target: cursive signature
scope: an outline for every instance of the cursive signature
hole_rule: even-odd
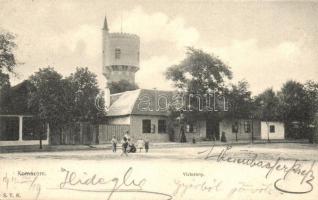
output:
[[[283,173],[282,178],[278,178],[274,183],[274,188],[281,192],[296,194],[302,194],[311,192],[313,189],[313,181],[315,178],[313,170],[314,164],[315,166],[315,161],[309,161],[311,164],[309,168],[304,167],[306,166],[300,161],[307,162],[309,160],[297,160],[299,159],[292,160],[287,158],[279,157],[273,162],[264,160],[258,160],[258,153],[251,153],[247,156],[231,156],[229,152],[233,147],[229,145],[222,149],[219,153],[215,154],[213,153],[214,145],[208,150],[197,153],[200,154],[206,153],[204,160],[209,160],[215,158],[217,162],[225,162],[243,165],[253,168],[255,167],[258,168],[267,169],[266,178],[268,178],[274,171]],[[288,187],[291,185],[295,185],[296,182],[298,185],[298,187],[293,189]],[[285,164],[283,161],[292,161],[292,165]],[[294,184],[288,184],[292,182]]]
[[[205,180],[198,182],[192,182],[194,181],[187,182],[180,180],[175,180],[174,182],[176,186],[176,188],[173,193],[173,196],[177,196],[179,194],[181,197],[185,195],[188,190],[193,190],[203,192],[219,192],[222,184],[222,181],[220,181],[215,179],[211,182],[213,183],[208,183],[207,180]]]
[[[142,193],[159,197],[162,197],[167,200],[171,200],[172,196],[168,194],[152,191],[142,189],[147,180],[145,178],[137,179],[132,177],[133,169],[131,166],[124,174],[121,178],[117,177],[109,178],[111,179],[106,179],[102,177],[98,177],[96,173],[88,177],[86,172],[85,177],[81,177],[78,173],[68,170],[64,168],[61,168],[61,172],[65,174],[63,181],[59,185],[59,189],[76,191],[83,192],[96,192],[107,193],[106,199],[110,200],[115,193]]]

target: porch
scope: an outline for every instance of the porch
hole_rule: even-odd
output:
[[[41,137],[42,141],[42,145],[49,145],[49,124],[42,124],[35,120],[32,115],[0,115],[0,146],[8,146],[31,145],[38,145]]]

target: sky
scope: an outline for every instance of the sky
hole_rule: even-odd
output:
[[[17,43],[16,56],[20,64],[16,67],[17,76],[11,78],[12,85],[19,83],[41,68],[49,66],[53,67],[60,73],[66,76],[75,71],[76,67],[87,67],[97,75],[100,88],[105,88],[105,79],[102,74],[102,25],[106,14],[110,32],[120,32],[122,27],[123,32],[134,33],[140,36],[141,41],[140,60],[140,69],[136,74],[136,82],[140,88],[154,88],[168,90],[173,89],[172,83],[165,79],[164,72],[168,67],[178,63],[185,58],[186,47],[190,46],[201,49],[217,56],[230,67],[233,73],[232,84],[244,79],[250,84],[250,90],[256,95],[268,88],[278,91],[286,80],[295,80],[303,83],[309,80],[318,81],[318,1],[300,1],[284,2],[268,1],[251,1],[173,0],[118,0],[114,1],[106,0],[57,0],[53,1],[43,0],[27,0],[23,1],[5,0],[0,0],[0,31],[8,31],[15,34]]]

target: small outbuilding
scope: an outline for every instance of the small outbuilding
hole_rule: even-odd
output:
[[[285,130],[283,122],[273,121],[263,121],[255,119],[225,119],[220,122],[219,127],[220,134],[225,134],[227,141],[251,140],[280,140],[285,139]]]

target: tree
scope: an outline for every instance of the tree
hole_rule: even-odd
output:
[[[10,88],[9,75],[7,74],[5,74],[0,71],[0,113],[5,113],[9,112],[10,98]]]
[[[29,86],[28,106],[31,112],[37,121],[41,124],[49,124],[51,132],[50,136],[60,136],[61,140],[62,125],[66,122],[68,114],[64,108],[65,103],[64,98],[64,87],[62,79],[62,75],[58,74],[52,67],[49,67],[41,69],[33,75],[29,77],[30,87]],[[42,147],[41,143],[42,139],[42,133],[38,131],[40,140],[40,148]]]
[[[212,99],[208,99],[206,95],[212,95],[208,97],[220,96],[224,94],[226,90],[225,81],[232,78],[232,73],[227,65],[223,63],[220,59],[201,50],[192,48],[188,48],[186,53],[187,57],[177,65],[174,65],[168,68],[165,74],[167,79],[173,81],[175,86],[179,89],[180,93],[186,96],[184,105],[186,106],[183,110],[189,109],[193,117],[199,114],[205,113],[209,110],[208,107],[210,108]]]
[[[67,113],[64,106],[66,102],[64,100],[64,85],[62,80],[62,76],[51,67],[41,69],[29,78],[31,84],[30,91],[30,95],[28,99],[28,106],[36,118],[43,122],[48,123],[52,126],[58,126],[64,123],[67,117]]]
[[[10,87],[9,75],[1,72],[0,70],[0,89],[1,89],[5,87]]]
[[[9,108],[10,101],[9,99],[10,91],[10,87],[9,74],[14,74],[14,69],[16,65],[16,61],[14,53],[14,50],[16,46],[15,41],[14,42],[15,37],[11,33],[1,32],[0,33],[0,113],[8,112]]]
[[[273,90],[272,88],[269,88],[255,98],[255,104],[256,108],[254,112],[254,115],[265,122],[267,126],[267,136],[268,142],[270,141],[269,136],[269,123],[270,121],[274,121],[280,119],[279,110],[279,100],[276,94]]]
[[[237,85],[232,84],[229,90],[227,95],[226,96],[228,100],[229,104],[229,112],[226,113],[227,116],[231,118],[250,118],[253,110],[253,104],[251,96],[251,91],[248,90],[248,84],[247,82],[243,80],[244,81],[239,81]]]
[[[227,65],[224,63],[217,57],[204,52],[201,50],[189,47],[186,53],[187,57],[177,65],[169,67],[165,74],[167,79],[173,81],[176,87],[184,92],[205,94],[212,91],[219,92],[223,92],[225,86],[224,84],[226,79],[232,79],[232,73]]]
[[[14,43],[15,36],[10,33],[6,33],[0,32],[0,73],[8,74],[9,73],[14,73],[14,69],[16,65],[16,60],[13,52],[16,46],[15,41]]]
[[[104,116],[104,111],[102,107],[98,107],[95,103],[99,92],[97,85],[96,75],[91,72],[86,68],[77,68],[75,73],[72,74],[64,79],[60,74],[50,67],[41,69],[29,78],[30,84],[30,94],[28,98],[28,105],[32,113],[40,122],[49,123],[51,130],[55,130],[50,135],[58,136],[61,142],[62,140],[62,128],[69,123],[81,121],[94,121]]]
[[[318,134],[317,130],[318,130],[318,106],[318,82],[312,81],[310,80],[305,83],[304,88],[306,95],[306,101],[308,104],[308,109],[309,111],[308,116],[309,114],[307,125],[308,123],[308,129],[309,134],[308,134],[310,142],[314,142],[314,138],[315,130]],[[316,131],[315,129],[316,126]]]
[[[287,129],[286,132],[288,137],[299,138],[308,138],[307,132],[307,128],[309,124],[310,120],[311,111],[309,100],[306,94],[305,87],[300,83],[292,80],[286,82],[283,86],[281,90],[278,94],[280,101],[280,110],[282,118],[285,123]],[[297,130],[292,128],[296,124],[298,128]]]
[[[173,81],[175,86],[179,91],[181,96],[185,96],[184,102],[184,107],[181,109],[190,112],[184,112],[185,121],[190,122],[202,118],[206,119],[214,117],[213,118],[215,122],[219,115],[211,111],[211,99],[205,97],[212,95],[214,99],[215,96],[220,96],[224,94],[226,90],[225,81],[232,78],[232,73],[227,65],[221,61],[218,57],[204,52],[201,50],[189,47],[186,52],[186,58],[176,65],[170,66],[165,73],[167,79]],[[181,115],[181,110],[180,109],[171,109],[173,115]],[[212,135],[217,133],[213,131]]]
[[[119,93],[127,91],[135,90],[139,88],[137,84],[131,83],[129,81],[125,80],[121,80],[118,82],[114,82],[110,83],[109,87],[110,89],[110,93],[112,94]]]
[[[97,108],[96,101],[97,98],[101,98],[100,91],[98,87],[97,82],[96,75],[88,70],[88,68],[76,68],[76,71],[66,78],[70,85],[66,88],[71,91],[71,95],[67,95],[70,103],[68,103],[70,109],[73,113],[72,115],[74,121],[93,121],[97,120],[104,115],[104,109]]]
[[[262,120],[267,121],[271,121],[280,120],[279,105],[279,99],[275,92],[274,92],[272,88],[268,88],[270,89],[267,89],[263,92],[257,96],[255,98],[255,104],[256,108],[254,114],[254,115]]]
[[[224,117],[232,119],[248,119],[252,118],[253,102],[252,103],[251,93],[248,89],[248,84],[244,79],[243,81],[239,81],[237,85],[232,84],[228,91],[227,92],[226,97],[229,105],[227,106],[229,107],[228,112],[224,112],[222,117]],[[237,136],[237,131],[236,134],[236,142],[238,137]],[[240,123],[238,123],[238,128],[239,130]]]
[[[306,101],[309,105],[309,122],[307,123],[312,123],[314,120],[316,112],[317,114],[318,112],[318,82],[317,82],[310,80],[305,83],[304,88],[306,95]]]

